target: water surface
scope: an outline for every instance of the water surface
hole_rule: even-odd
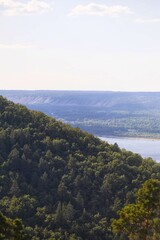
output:
[[[158,162],[160,162],[160,140],[151,139],[133,138],[129,138],[111,137],[99,137],[103,140],[106,141],[111,144],[117,143],[118,144],[120,148],[124,148],[127,150],[134,151],[132,152],[138,153],[143,157],[151,157]]]

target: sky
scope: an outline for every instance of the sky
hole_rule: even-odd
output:
[[[53,90],[91,90],[114,91],[160,91],[160,0],[0,0],[0,89]]]

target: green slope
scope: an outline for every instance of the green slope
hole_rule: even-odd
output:
[[[13,218],[21,218],[26,228],[26,234],[30,234],[30,239],[55,239],[104,240],[114,239],[111,230],[110,221],[112,217],[116,217],[116,211],[122,208],[126,204],[134,201],[134,193],[145,180],[151,178],[160,178],[160,165],[149,159],[144,160],[137,154],[120,149],[117,145],[110,145],[96,138],[92,135],[66,125],[61,122],[47,116],[42,113],[29,110],[25,107],[8,101],[0,96],[0,211],[8,217]]]

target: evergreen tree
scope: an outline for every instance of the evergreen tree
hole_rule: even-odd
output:
[[[147,180],[138,191],[137,196],[138,196],[135,204],[131,204],[127,205],[119,212],[119,216],[120,216],[118,220],[113,220],[112,224],[113,232],[116,233],[121,234],[125,234],[127,235],[129,239],[134,240],[142,240],[140,239],[147,240],[160,239],[160,183],[158,180],[150,179],[152,180]]]

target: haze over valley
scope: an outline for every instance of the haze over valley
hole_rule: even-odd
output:
[[[120,147],[140,154],[144,157],[150,157],[159,162],[160,160],[160,140],[159,142],[160,134],[160,93],[158,92],[151,93],[151,92],[146,93],[142,92],[103,92],[81,91],[0,91],[0,94],[17,103],[20,103],[25,105],[31,109],[42,111],[48,115],[71,125],[75,127],[78,127],[99,137],[110,143],[117,143]]]
[[[102,136],[135,137],[156,138],[160,138],[160,92],[118,92],[103,92],[81,91],[0,91],[0,94],[17,103],[20,103],[25,105],[31,109],[42,111],[48,115],[77,127],[78,127],[95,135]]]

